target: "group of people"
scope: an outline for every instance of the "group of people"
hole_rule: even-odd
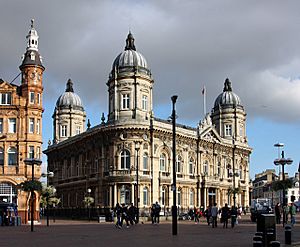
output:
[[[284,214],[285,219],[285,223],[288,223],[288,219],[290,218],[290,222],[292,226],[296,223],[295,216],[296,218],[296,207],[294,203],[291,203],[287,205],[282,207],[280,203],[277,203],[275,207],[275,211],[276,223],[279,224],[281,223],[281,215]]]
[[[213,206],[209,206],[204,210],[198,209],[195,207],[193,211],[193,215],[195,223],[195,224],[199,224],[199,220],[202,216],[205,217],[208,225],[212,225],[213,228],[217,227],[218,223],[218,218],[220,218],[220,222],[223,223],[223,228],[228,228],[228,220],[231,219],[231,227],[233,228],[237,223],[237,217],[243,212],[242,209],[233,206],[229,209],[227,202],[224,207],[220,208],[218,208],[216,203],[214,203]]]
[[[138,212],[136,207],[132,203],[127,207],[124,202],[121,206],[118,202],[114,208],[114,212],[117,219],[115,226],[117,228],[122,228],[125,220],[126,226],[128,228],[130,227],[128,226],[138,223],[137,220],[137,216]]]
[[[151,216],[152,224],[159,224],[160,215],[161,207],[158,203],[157,201],[156,203],[152,205],[150,210],[151,212]]]

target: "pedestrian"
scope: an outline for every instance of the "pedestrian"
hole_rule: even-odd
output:
[[[157,201],[155,204],[155,216],[154,214],[155,219],[155,223],[158,224],[159,224],[160,216],[161,207],[158,203]]]
[[[209,206],[207,206],[206,211],[205,209],[204,214],[206,218],[208,226],[210,225],[211,213],[211,207]]]
[[[231,227],[233,228],[234,226],[237,222],[236,223],[237,219],[237,208],[234,206],[232,206],[230,211],[231,219]]]
[[[277,203],[275,207],[275,213],[276,219],[276,223],[279,224],[281,223],[281,208],[280,203]]]
[[[288,216],[290,212],[290,209],[288,205],[287,205],[283,207],[283,210],[285,218],[285,222],[283,223],[288,223]]]
[[[131,225],[133,225],[137,223],[136,218],[136,207],[132,204],[134,203],[131,203],[128,209],[128,219]]]
[[[152,204],[151,209],[150,207],[150,212],[151,216],[152,224],[155,224],[156,223],[155,219],[156,221],[155,214],[155,204]]]
[[[218,211],[219,211],[217,206],[217,202],[216,204],[215,202],[211,209],[212,224],[212,228],[217,227],[217,223]]]
[[[228,227],[228,220],[230,212],[230,210],[227,203],[226,202],[224,207],[222,207],[221,212],[221,220],[223,223],[223,228]]]
[[[117,203],[114,209],[115,214],[117,218],[117,220],[115,226],[116,228],[120,228],[122,227],[121,223],[122,209],[123,208],[121,208],[119,203]]]
[[[197,209],[195,206],[193,211],[194,219],[195,224],[198,224],[199,223],[200,209]]]
[[[129,223],[128,214],[128,210],[124,202],[122,205],[122,215],[121,224],[121,228],[123,225],[123,223],[124,219],[126,223],[126,227],[129,228]]]
[[[296,207],[294,203],[291,203],[290,208],[291,222],[291,224],[293,227],[296,222],[295,218],[296,216]]]

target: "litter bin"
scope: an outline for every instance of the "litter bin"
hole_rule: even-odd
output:
[[[263,234],[263,240],[264,246],[267,246],[268,241],[267,240],[267,231],[269,236],[272,241],[275,241],[276,239],[276,226],[275,215],[273,214],[262,214],[258,216],[257,221],[257,232],[262,232]]]
[[[286,225],[285,228],[285,244],[290,245],[291,245],[292,240],[291,242],[292,235],[291,237],[292,233],[292,227],[290,225]]]

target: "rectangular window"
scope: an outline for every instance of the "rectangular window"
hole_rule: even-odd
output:
[[[36,125],[36,133],[39,134],[40,134],[40,119],[38,119]]]
[[[122,94],[122,107],[120,107],[124,110],[125,109],[129,109],[130,101],[130,99],[129,94]]]
[[[29,133],[34,133],[34,118],[30,118],[29,121]]]
[[[80,134],[81,133],[81,129],[80,126],[76,126],[76,134]]]
[[[67,126],[66,125],[62,125],[61,128],[61,137],[66,137],[67,135]]]
[[[232,136],[232,125],[226,124],[225,127],[225,136]]]
[[[8,121],[9,126],[8,127],[8,132],[11,133],[16,133],[16,118],[9,118]]]
[[[11,93],[1,93],[0,95],[1,105],[11,105]]]
[[[41,151],[40,147],[37,147],[36,157],[39,159],[41,158],[41,154],[40,149]]]
[[[32,159],[34,158],[34,146],[29,146],[29,158]]]
[[[148,111],[147,110],[147,97],[148,96],[144,95],[142,97],[142,110]]]
[[[3,118],[0,118],[0,133],[3,133]]]
[[[37,93],[37,104],[40,105],[41,96],[40,93]]]
[[[30,104],[34,104],[35,102],[34,103],[35,97],[35,96],[34,92],[30,92]]]

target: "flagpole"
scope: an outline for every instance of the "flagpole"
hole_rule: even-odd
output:
[[[206,89],[204,85],[202,92],[203,96],[203,104],[204,118],[206,115]]]

